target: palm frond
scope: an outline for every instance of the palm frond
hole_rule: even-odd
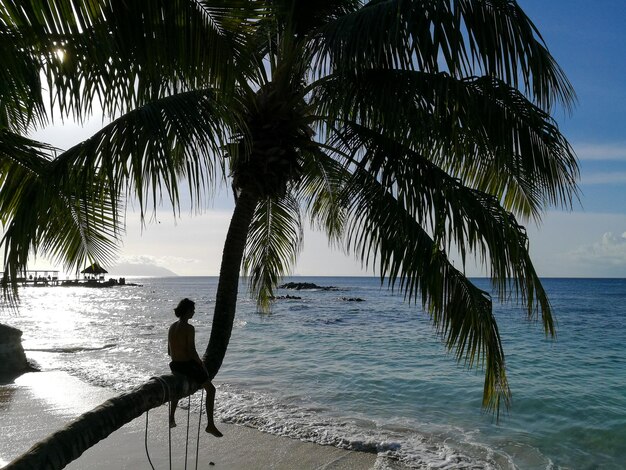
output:
[[[0,28],[0,61],[2,65],[0,69],[0,128],[5,128],[16,132],[25,133],[31,124],[41,125],[46,122],[46,115],[44,106],[38,62],[23,52],[19,44],[10,33]]]
[[[315,147],[303,152],[303,176],[297,186],[298,190],[298,199],[303,201],[305,209],[309,215],[313,228],[324,230],[331,243],[339,245],[344,231],[346,219],[346,211],[343,205],[342,191],[345,184],[351,174],[338,162],[320,148]]]
[[[576,158],[571,147],[549,115],[528,101],[520,92],[500,81],[490,77],[458,79],[447,74],[433,74],[411,71],[372,70],[356,75],[331,76],[319,83],[315,90],[313,102],[319,115],[335,116],[340,126],[342,121],[354,122],[375,130],[423,154],[466,184],[494,195],[500,199],[506,208],[526,218],[531,216],[538,220],[545,207],[552,205],[571,206],[572,199],[577,197],[576,179],[579,173]]]
[[[29,139],[4,128],[0,128],[0,181],[2,189],[2,196],[0,215],[0,221],[5,224],[10,213],[10,208],[14,206],[16,200],[20,198],[21,182],[33,178],[44,171],[43,167],[52,159],[52,153],[55,149],[49,145]]]
[[[281,277],[287,274],[294,265],[302,244],[303,232],[298,201],[288,194],[283,198],[277,199],[269,197],[262,199],[257,205],[249,231],[244,257],[243,266],[249,277],[250,287],[259,307],[263,311],[268,311],[273,291]]]
[[[176,93],[209,86],[231,86],[235,78],[235,62],[251,24],[245,20],[243,12],[252,12],[250,2],[207,0],[200,2],[184,0],[159,0],[147,2],[139,0],[117,0],[105,2],[94,0],[52,0],[44,3],[34,0],[6,0],[0,7],[0,24],[44,72],[50,89],[51,99],[63,116],[71,115],[79,121],[90,114],[94,103],[99,103],[107,116],[117,116],[157,98]]]
[[[547,296],[535,271],[528,252],[528,241],[524,227],[519,225],[513,214],[505,210],[495,197],[484,192],[464,186],[461,181],[449,175],[423,156],[373,131],[354,125],[341,134],[353,145],[364,148],[359,163],[360,170],[377,179],[379,185],[395,197],[410,215],[422,226],[430,229],[438,246],[449,251],[453,247],[460,251],[464,265],[468,251],[473,254],[489,269],[492,281],[501,300],[507,298],[512,290],[526,306],[529,318],[536,318],[540,312],[546,334],[554,334],[554,325]]]
[[[399,201],[366,172],[357,170],[353,179],[346,188],[345,196],[350,205],[346,237],[348,250],[356,253],[367,265],[376,264],[380,267],[381,281],[386,277],[391,288],[397,286],[410,299],[420,297],[422,305],[429,313],[438,332],[444,339],[449,350],[454,350],[457,360],[463,360],[468,367],[485,367],[485,378],[483,396],[483,407],[498,413],[502,403],[508,408],[510,395],[506,376],[504,354],[489,295],[477,288],[451,264],[437,244],[417,222]]]
[[[92,188],[67,185],[65,181],[56,178],[54,161],[48,153],[51,149],[47,146],[3,131],[0,140],[0,210],[4,232],[0,245],[4,250],[3,269],[5,278],[12,282],[3,284],[5,295],[10,295],[9,286],[16,295],[16,283],[19,276],[27,267],[29,259],[33,256],[43,255],[62,263],[68,269],[77,269],[87,261],[105,263],[113,258],[121,232],[122,221],[116,211],[120,210],[119,203],[113,203],[105,198],[96,200]],[[8,153],[4,144],[9,139],[12,145]]]
[[[226,141],[227,134],[236,124],[236,115],[220,101],[220,95],[212,90],[201,90],[183,93],[156,101],[130,112],[106,126],[90,138],[66,151],[55,160],[57,178],[92,188],[94,184],[100,188],[99,192],[107,192],[110,200],[115,201],[127,193],[134,193],[138,200],[142,215],[149,201],[154,209],[165,194],[176,210],[179,204],[179,179],[186,180],[193,202],[199,205],[207,195],[212,193],[215,182],[224,177],[221,151]]]
[[[305,37],[317,28],[346,14],[356,11],[361,4],[360,0],[318,0],[311,2],[305,2],[294,0],[273,0],[270,4],[271,17],[277,23],[275,28],[279,31],[290,29],[295,36],[299,38]]]
[[[321,74],[359,71],[375,68],[418,70],[431,73],[448,72],[453,76],[464,77],[480,74],[498,78],[516,88],[521,87],[542,109],[550,110],[557,101],[569,109],[576,98],[570,83],[547,49],[537,29],[514,0],[438,0],[434,1],[372,0],[357,11],[343,16],[319,29],[313,47],[320,52],[317,68]]]

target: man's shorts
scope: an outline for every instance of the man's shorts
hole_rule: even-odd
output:
[[[205,383],[209,378],[204,368],[199,365],[196,361],[191,360],[187,361],[173,361],[169,364],[171,371],[175,374],[181,374],[187,376],[188,378],[201,385]]]

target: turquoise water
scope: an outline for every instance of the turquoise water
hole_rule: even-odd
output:
[[[301,295],[301,300],[277,300],[270,315],[258,314],[252,301],[242,295],[227,357],[216,379],[219,420],[249,425],[273,433],[316,442],[379,453],[379,468],[398,462],[417,468],[623,469],[626,458],[626,279],[547,279],[544,283],[558,317],[558,339],[546,339],[539,324],[525,320],[523,310],[512,304],[494,306],[507,356],[507,366],[513,397],[512,408],[496,423],[492,415],[481,412],[482,373],[463,369],[446,351],[420,307],[406,304],[401,296],[380,288],[377,278],[297,278],[325,286],[336,286],[338,290],[293,291],[281,290],[278,295]],[[144,286],[94,290],[77,288],[24,288],[20,315],[1,320],[23,330],[27,354],[48,369],[60,368],[93,383],[122,391],[167,370],[165,335],[177,300],[186,296],[196,299],[197,348],[202,352],[208,339],[217,279],[207,277],[138,279]],[[486,280],[475,280],[480,287],[488,289]],[[343,298],[362,298],[362,302],[346,302]]]

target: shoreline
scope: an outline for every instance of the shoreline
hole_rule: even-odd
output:
[[[191,413],[188,447],[188,465],[195,465],[196,442],[199,442],[198,467],[205,467],[212,461],[212,468],[233,469],[332,469],[343,470],[397,468],[405,468],[387,460],[383,464],[376,454],[342,449],[270,434],[249,427],[219,422],[218,426],[225,436],[219,439],[208,435],[202,430],[198,439],[198,414]],[[27,372],[10,383],[0,383],[0,412],[3,438],[0,444],[0,468],[28,450],[37,442],[63,426],[79,415],[97,406],[116,394],[108,389],[88,384],[62,371]],[[119,469],[150,468],[145,446],[146,416],[143,415],[119,429],[80,456],[65,468],[72,469]],[[154,468],[165,468],[169,466],[168,448],[167,405],[150,410],[148,424],[148,448]],[[185,409],[179,409],[177,416],[178,427],[172,430],[172,467],[184,466],[185,457],[187,417]]]

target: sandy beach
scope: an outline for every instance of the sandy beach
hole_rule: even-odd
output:
[[[11,382],[0,385],[0,466],[4,466],[27,450],[34,444],[82,413],[102,403],[114,394],[109,390],[87,384],[63,371],[26,373]],[[223,423],[217,423],[225,436],[219,440],[201,432],[199,440],[198,468],[245,469],[362,469],[380,468],[375,454],[356,452],[271,435],[247,427]],[[146,422],[145,415],[123,427],[89,450],[66,468],[73,469],[151,469],[144,445]],[[169,468],[167,414],[167,406],[150,411],[148,426],[148,450],[155,469]],[[172,468],[184,468],[187,415],[185,409],[179,409],[177,415],[178,427],[172,431]],[[188,468],[195,468],[198,416],[192,412],[189,435]]]

